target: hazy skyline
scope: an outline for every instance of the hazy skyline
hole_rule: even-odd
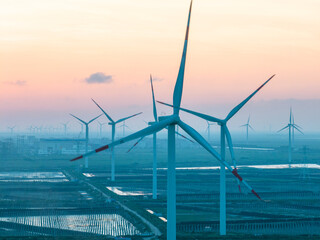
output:
[[[68,119],[67,113],[71,112],[89,119],[99,112],[89,98],[94,98],[113,115],[121,117],[139,111],[144,111],[143,119],[151,119],[151,113],[151,94],[148,79],[150,73],[160,81],[155,81],[155,93],[158,100],[172,102],[171,98],[181,53],[185,27],[185,17],[190,0],[168,1],[139,0],[135,1],[124,0],[114,1],[56,1],[4,1],[0,3],[0,90],[0,125],[8,125],[18,118],[25,118],[29,121],[16,120],[16,124],[32,124],[32,119],[42,121],[52,118],[50,124]],[[225,113],[275,72],[276,77],[257,95],[239,117],[241,121],[256,102],[291,99],[313,99],[319,103],[320,75],[319,63],[320,43],[320,18],[318,14],[320,2],[312,1],[229,1],[196,0],[193,9],[193,19],[191,24],[182,107],[191,107],[214,115],[216,106],[218,116],[222,113],[220,107],[226,105]],[[297,120],[301,118],[307,129],[320,131],[316,124],[319,119],[317,105],[305,111],[317,116],[310,125],[304,114],[303,104],[293,108]],[[281,116],[271,116],[272,125],[277,117],[280,126],[289,119]],[[274,109],[268,107],[259,119],[272,114]],[[283,105],[283,115],[288,115],[289,110]],[[97,73],[100,78],[89,79]],[[1,126],[0,130],[7,127]]]

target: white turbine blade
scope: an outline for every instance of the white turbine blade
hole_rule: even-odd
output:
[[[104,114],[100,114],[100,115],[90,120],[88,123],[89,124]]]
[[[304,134],[301,130],[296,127],[296,125],[293,125],[291,126],[302,134]]]
[[[159,131],[171,124],[176,122],[178,120],[174,117],[170,117],[166,119],[151,126],[145,128],[137,132],[106,145],[103,146],[97,149],[84,154],[75,158],[69,161],[75,161],[99,152],[106,150],[110,148],[124,143],[132,140],[146,136]]]
[[[226,121],[227,121],[237,113],[251,98],[263,87],[276,75],[273,75],[257,89],[250,95],[244,100],[234,108],[233,108],[227,116],[225,120]]]
[[[221,157],[211,146],[198,132],[188,125],[184,123],[180,120],[178,123],[179,126],[187,133],[197,142],[202,146],[210,153],[222,164],[241,182],[259,199],[262,200],[261,198],[256,192],[238,173],[236,168],[232,169],[232,168],[226,161],[222,161]]]
[[[288,125],[283,128],[277,131],[278,132],[280,132],[284,130],[290,126]]]
[[[208,121],[214,122],[218,122],[220,123],[224,121],[222,120],[217,118],[201,113],[190,110],[183,108],[178,108],[181,110],[189,113],[199,117]],[[174,107],[174,106],[160,101],[156,101],[159,103],[167,106]]]
[[[120,119],[114,123],[116,123],[116,124],[131,118],[138,115],[142,114],[142,112],[135,114],[124,118]]]
[[[93,99],[92,100],[97,106],[105,115],[109,120],[110,122],[114,123],[113,119],[107,114],[97,102]]]
[[[143,137],[142,137],[126,152],[128,153],[134,148],[135,148],[138,143],[145,138]]]
[[[250,124],[248,125],[251,130],[255,132],[255,131]]]
[[[72,114],[70,114],[71,116],[75,118],[81,122],[86,125],[87,123],[79,118]]]
[[[158,121],[157,114],[156,104],[155,101],[154,91],[152,77],[150,74],[151,89],[152,91],[153,107],[153,113],[155,121],[156,122]]]
[[[246,127],[248,125],[246,124],[242,125],[239,127]]]
[[[290,107],[290,116],[289,121],[291,125],[292,122],[292,107]]]
[[[179,70],[175,86],[173,96],[173,104],[175,108],[174,109],[174,114],[178,114],[179,113],[179,109],[181,102],[182,95],[183,89],[184,76],[186,59],[187,50],[188,40],[189,30],[191,14],[192,6],[192,2],[191,0],[190,6],[188,20],[186,32],[184,45],[183,52],[182,56]]]
[[[303,130],[303,128],[296,124],[293,124],[293,125],[301,130],[302,128]]]

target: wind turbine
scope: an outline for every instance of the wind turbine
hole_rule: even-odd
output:
[[[113,120],[103,109],[93,98],[92,100],[103,113],[109,120],[109,125],[111,125],[112,129],[112,134],[111,139],[112,137],[112,142],[114,142],[115,135],[116,129],[116,124],[117,124],[133,117],[141,114],[142,112],[136,114],[123,118],[120,119],[116,121]],[[115,181],[115,156],[114,147],[112,147],[111,150],[111,181]]]
[[[94,118],[87,122],[86,122],[83,120],[79,118],[72,114],[69,114],[73,117],[78,120],[84,125],[85,125],[86,129],[86,140],[85,151],[87,154],[88,150],[89,134],[89,124],[91,123],[102,115],[101,113],[99,116],[98,116]],[[88,157],[86,157],[85,160],[85,168],[88,168]]]
[[[232,109],[229,113],[225,119],[219,119],[215,117],[183,108],[178,108],[181,110],[189,113],[199,117],[205,120],[210,122],[214,122],[220,125],[221,132],[220,133],[221,155],[222,161],[225,161],[225,151],[226,153],[225,139],[227,139],[228,146],[233,163],[234,167],[233,171],[237,172],[236,162],[235,159],[232,141],[230,133],[227,126],[228,121],[265,85],[275,76],[273,75],[256,90],[239,104]],[[225,167],[223,163],[220,166],[220,235],[226,235],[226,186],[225,171]],[[176,106],[165,103],[158,101],[160,103],[174,108]],[[240,184],[239,178],[238,181],[239,191],[241,191]]]
[[[209,122],[210,121],[205,121],[207,122],[207,126],[206,131],[208,135],[208,137],[207,137],[209,144],[210,142],[210,136],[211,130],[210,132],[211,125],[215,125],[214,124]]]
[[[103,125],[106,125],[108,123],[102,123],[99,121],[98,120],[99,128],[100,137],[102,137],[102,129]]]
[[[261,200],[260,196],[252,188],[238,173],[237,170],[232,168],[211,146],[199,133],[180,119],[179,114],[183,88],[184,77],[188,38],[192,4],[191,0],[187,26],[182,56],[179,70],[173,94],[173,114],[168,116],[162,116],[158,118],[158,122],[152,125],[134,133],[116,141],[114,141],[95,150],[72,159],[71,161],[75,161],[85,157],[108,149],[120,144],[158,132],[168,127],[168,159],[167,182],[167,239],[172,240],[176,239],[176,182],[175,159],[176,156],[175,151],[176,150],[175,143],[175,125],[178,125],[196,141],[211,154],[239,180],[258,198]]]
[[[13,135],[13,131],[15,127],[16,129],[16,126],[11,126],[13,127],[8,126],[8,129],[10,129],[10,134]]]
[[[294,130],[295,129],[301,133],[303,134],[303,132],[299,129],[300,127],[298,125],[294,124],[293,116],[292,112],[292,108],[290,106],[290,114],[289,121],[288,125],[279,130],[278,132],[280,132],[286,129],[290,130],[289,131],[289,141],[288,152],[289,168],[291,168],[292,156],[292,144],[293,136],[295,135],[292,135]]]
[[[131,130],[128,125],[125,124],[125,121],[123,121],[122,125],[118,126],[121,127],[122,127],[123,134],[122,137],[126,136],[125,135],[125,130],[127,127],[130,131]]]
[[[62,123],[61,124],[63,125],[64,129],[64,134],[66,137],[67,133],[67,128],[69,127],[67,127],[69,123],[69,120],[68,122]]]
[[[153,133],[153,182],[152,193],[153,199],[157,199],[157,133],[155,133],[157,132]],[[153,107],[153,111],[154,121],[149,122],[145,122],[150,126],[152,126],[154,124],[159,122],[158,117],[156,106],[153,83],[152,77],[150,74],[150,80],[152,95]],[[177,127],[177,131],[175,132],[177,135],[182,137],[193,143],[195,143],[193,141],[183,135],[178,132],[178,124]],[[145,137],[141,137],[128,151],[129,152]]]
[[[242,127],[246,127],[246,139],[248,143],[249,132],[249,128],[254,131],[254,130],[250,124],[250,114],[249,116],[246,124],[239,126]]]

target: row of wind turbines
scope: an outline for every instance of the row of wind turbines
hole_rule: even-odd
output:
[[[99,148],[72,159],[71,162],[85,158],[87,162],[87,157],[94,154],[110,149],[113,151],[114,147],[120,144],[137,139],[141,140],[146,136],[153,135],[154,164],[153,169],[153,187],[156,188],[156,133],[166,128],[168,132],[168,153],[167,186],[167,239],[170,240],[176,239],[176,152],[176,126],[178,126],[183,130],[196,142],[209,152],[220,164],[220,235],[226,235],[226,179],[225,171],[226,169],[234,175],[238,182],[244,186],[259,199],[262,200],[258,194],[239,174],[236,165],[231,136],[227,126],[227,122],[263,87],[275,76],[273,75],[248,97],[243,101],[231,110],[225,119],[220,119],[180,107],[182,98],[187,51],[191,13],[192,7],[192,0],[190,6],[182,56],[173,95],[173,104],[162,103],[173,108],[173,112],[171,115],[158,117],[156,113],[156,107],[152,81],[151,81],[153,101],[153,109],[154,121],[149,123],[149,126],[139,131],[117,140],[112,139],[112,142]],[[194,129],[180,118],[179,111],[185,111],[211,122],[215,122],[219,124],[221,128],[221,149],[220,154]],[[232,157],[233,167],[225,161],[225,155],[226,149],[225,138],[227,142]],[[112,123],[116,124],[97,103],[96,104]],[[112,163],[112,172],[114,175],[114,163]]]

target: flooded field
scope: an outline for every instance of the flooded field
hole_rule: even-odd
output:
[[[47,235],[53,232],[54,229],[63,230],[67,230],[80,232],[91,233],[99,235],[115,236],[134,235],[140,234],[140,232],[129,222],[121,216],[116,214],[93,214],[91,215],[60,215],[54,216],[31,216],[9,217],[0,217],[0,228],[3,222],[11,223],[15,223],[15,231],[21,231],[28,228],[28,226],[32,226],[44,228],[49,228],[53,229],[53,230],[47,230]]]
[[[64,182],[69,181],[66,177],[62,172],[21,172],[15,171],[17,172],[0,172],[0,182]]]

